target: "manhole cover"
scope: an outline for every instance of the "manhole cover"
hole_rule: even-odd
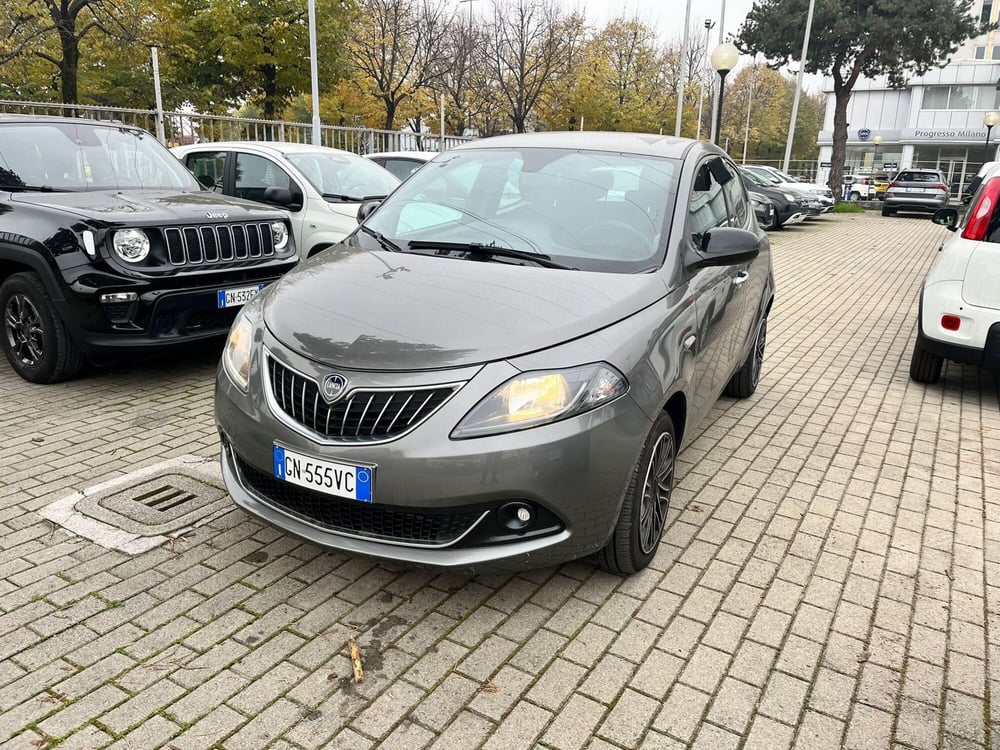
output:
[[[60,499],[38,511],[41,515],[73,532],[105,546],[134,554],[158,546],[170,538],[229,510],[232,506],[222,482],[217,460],[191,456],[184,456],[147,467]]]

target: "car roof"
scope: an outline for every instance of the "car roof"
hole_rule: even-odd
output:
[[[570,131],[504,135],[481,139],[457,146],[451,151],[516,148],[544,148],[612,151],[632,154],[678,158],[684,158],[690,149],[697,147],[723,154],[721,150],[707,142],[669,136],[639,133],[584,131]]]
[[[328,153],[357,155],[350,151],[305,143],[291,142],[257,141],[214,141],[201,143],[177,146],[171,149],[177,153],[185,153],[195,150],[230,149],[242,148],[277,155],[283,155],[303,153]]]
[[[119,128],[128,128],[145,132],[150,132],[145,128],[133,124],[120,121],[97,119],[82,117],[74,117],[39,115],[28,115],[9,113],[0,113],[0,124],[9,123],[67,123],[79,125],[86,125]]]
[[[411,151],[400,151],[378,152],[364,154],[365,158],[383,157],[390,158],[408,158],[421,161],[430,161],[441,152],[435,151],[419,151],[413,150]]]

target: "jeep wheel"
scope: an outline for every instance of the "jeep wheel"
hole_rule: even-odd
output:
[[[890,209],[887,205],[883,205],[881,209],[881,215],[885,217],[891,217],[895,213],[895,209]]]
[[[936,383],[940,378],[943,366],[943,358],[929,352],[922,346],[919,337],[915,342],[910,365],[910,376],[914,381],[927,384]]]
[[[664,411],[656,420],[647,438],[626,492],[623,504],[612,535],[604,549],[598,553],[597,560],[601,567],[613,573],[630,574],[645,568],[654,557],[664,530],[674,482],[677,449],[675,429],[671,417]]]
[[[735,398],[747,398],[754,393],[759,382],[765,352],[767,331],[767,321],[766,316],[761,322],[751,350],[742,366],[732,377],[725,387],[724,395]]]
[[[5,354],[13,369],[23,378],[31,382],[45,384],[71,379],[78,374],[84,363],[82,355],[76,345],[68,335],[42,282],[34,273],[19,273],[11,276],[0,287],[0,309],[3,315],[3,334],[0,340]]]

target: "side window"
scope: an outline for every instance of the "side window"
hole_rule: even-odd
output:
[[[730,178],[723,186],[729,208],[730,220],[730,225],[734,227],[747,228],[750,211],[747,197],[741,182],[737,177],[732,167],[725,165]]]
[[[236,153],[236,173],[234,193],[237,197],[264,203],[264,195],[266,188],[274,186],[294,189],[288,174],[280,167],[269,159],[252,154],[242,153]]]
[[[402,181],[406,179],[423,164],[417,161],[406,159],[391,159],[391,158],[379,163],[385,168]]]
[[[188,154],[185,161],[186,165],[201,183],[214,192],[221,193],[223,189],[223,185],[226,156],[226,152],[217,152]]]
[[[700,245],[702,235],[714,228],[727,225],[729,219],[722,186],[717,180],[710,165],[712,163],[707,161],[698,166],[689,206],[688,230],[690,238],[695,245]]]

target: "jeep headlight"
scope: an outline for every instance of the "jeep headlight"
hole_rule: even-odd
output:
[[[468,438],[519,430],[553,422],[592,410],[621,396],[627,391],[628,385],[623,375],[606,363],[596,363],[578,367],[560,370],[527,372],[512,378],[481,401],[464,417],[452,433],[453,438]]]
[[[112,241],[113,248],[118,256],[123,260],[130,263],[138,263],[142,261],[148,256],[150,249],[149,238],[142,229],[129,228],[115,231]]]
[[[793,203],[797,201],[797,196],[787,193],[783,193],[783,197],[788,201]]]
[[[225,371],[233,382],[244,392],[248,389],[252,349],[253,325],[244,308],[235,320],[228,337],[223,353],[222,360]]]
[[[283,250],[288,244],[289,235],[287,227],[285,223],[281,221],[273,221],[270,225],[274,247],[278,251]]]

